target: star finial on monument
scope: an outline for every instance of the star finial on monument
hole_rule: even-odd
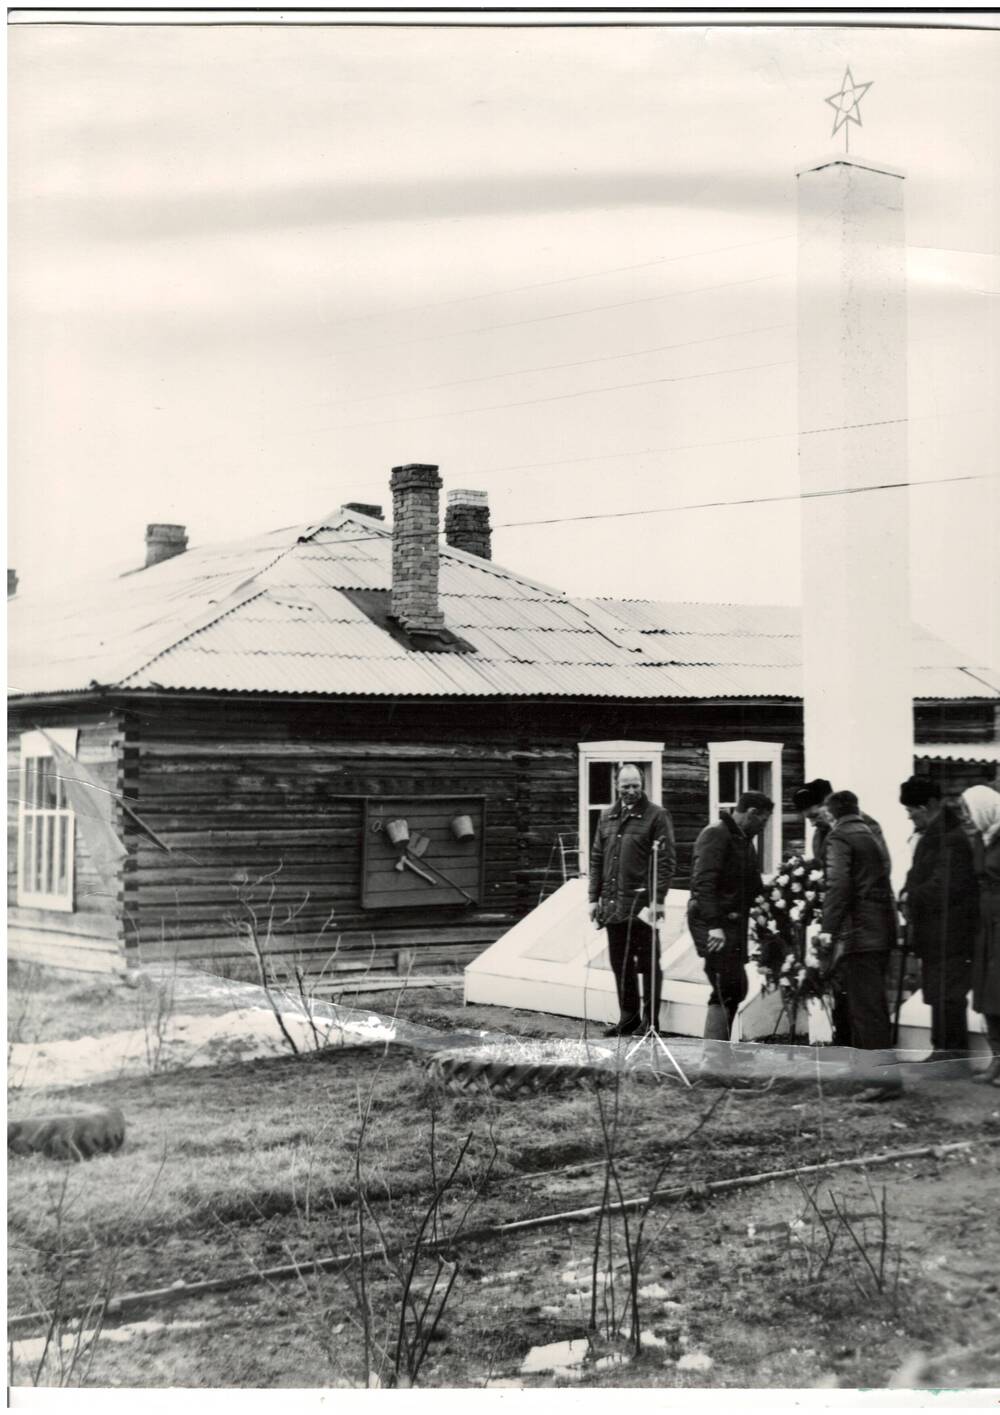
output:
[[[836,136],[839,129],[843,126],[845,133],[845,152],[849,150],[849,124],[853,122],[861,127],[860,102],[872,85],[871,81],[859,84],[854,81],[848,64],[839,92],[825,99],[825,102],[835,109],[836,115],[832,136]]]

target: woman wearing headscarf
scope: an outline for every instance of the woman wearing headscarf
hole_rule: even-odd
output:
[[[987,1069],[973,1077],[975,1081],[1000,1087],[1000,793],[985,785],[975,785],[961,793],[961,802],[974,830],[973,842],[974,862],[980,889],[980,926],[975,940],[972,977],[972,1006],[985,1017],[992,1059]]]

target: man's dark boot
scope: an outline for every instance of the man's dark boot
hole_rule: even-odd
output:
[[[623,1019],[616,1024],[606,1029],[603,1034],[606,1038],[635,1035],[642,1027],[642,1019],[639,1015],[635,1015],[627,1019]]]

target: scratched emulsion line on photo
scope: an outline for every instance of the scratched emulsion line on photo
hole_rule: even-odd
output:
[[[491,1401],[641,1389],[647,1400],[989,1405],[1000,1392],[998,1184],[1000,1173],[1000,507],[996,336],[1000,31],[989,15],[944,22],[652,12],[220,12],[13,12],[9,18],[8,1053],[8,1377],[12,1406],[122,1400],[327,1407],[392,1389],[500,1391]]]

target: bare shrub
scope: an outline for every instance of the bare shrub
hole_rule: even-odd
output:
[[[29,1284],[31,1308],[43,1316],[44,1333],[25,1347],[11,1339],[8,1343],[9,1378],[11,1385],[29,1385],[33,1387],[79,1387],[88,1383],[114,1295],[122,1258],[121,1243],[98,1238],[91,1231],[85,1251],[68,1247],[70,1210],[85,1181],[74,1180],[74,1171],[64,1171],[58,1182],[40,1185],[45,1221],[51,1226],[50,1255],[54,1270],[52,1283],[44,1293],[37,1284]],[[153,1196],[167,1157],[163,1155],[157,1172],[145,1193],[136,1192],[122,1216],[121,1231],[123,1237],[135,1225]],[[71,1260],[82,1251],[97,1259],[95,1267],[88,1275],[85,1299],[75,1300],[70,1271]]]
[[[819,1182],[811,1188],[798,1177],[797,1185],[804,1202],[800,1217],[789,1228],[788,1252],[799,1274],[820,1298],[836,1303],[846,1290],[861,1296],[866,1302],[883,1304],[893,1311],[898,1307],[902,1260],[902,1247],[891,1239],[887,1191],[884,1184],[878,1194],[865,1173],[866,1199],[870,1207],[855,1212],[850,1209],[848,1196],[836,1193],[830,1184],[824,1193]]]

